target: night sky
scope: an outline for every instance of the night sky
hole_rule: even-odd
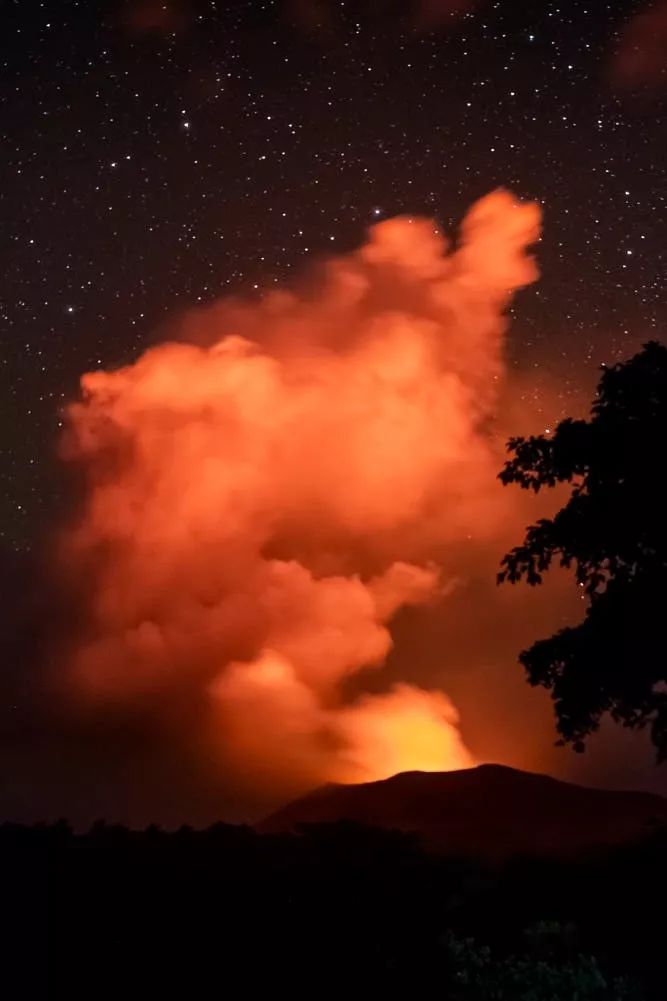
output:
[[[534,374],[537,394],[543,374],[559,376],[562,411],[572,395],[593,384],[598,365],[621,358],[664,329],[664,97],[655,81],[619,80],[614,60],[641,2],[486,4],[303,3],[112,3],[10,0],[3,9],[0,198],[4,254],[0,290],[4,414],[0,455],[2,548],[27,550],[58,504],[59,488],[52,457],[64,402],[73,396],[81,372],[130,361],[156,338],[156,331],[174,311],[236,291],[260,290],[297,272],[306,260],[358,245],[369,222],[398,213],[427,213],[452,228],[475,199],[500,184],[545,209],[545,235],[538,252],[544,278],[518,298],[510,343],[511,363]]]

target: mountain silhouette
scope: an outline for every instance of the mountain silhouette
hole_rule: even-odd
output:
[[[620,844],[650,833],[656,826],[667,827],[667,798],[648,793],[589,788],[500,765],[485,764],[471,769],[438,773],[404,772],[385,780],[355,785],[331,785],[323,786],[281,808],[256,825],[261,833],[297,832],[302,825],[351,821],[359,824],[416,834],[428,848],[474,856],[505,856],[515,854],[569,854],[603,846]]]

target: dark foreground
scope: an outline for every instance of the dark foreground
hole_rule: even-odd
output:
[[[5,986],[19,975],[18,992],[8,989],[5,997],[78,999],[183,997],[188,999],[236,997],[270,990],[272,995],[320,997],[345,990],[354,998],[362,991],[469,1001],[558,1001],[665,997],[667,834],[657,831],[637,844],[567,861],[517,859],[494,865],[424,854],[409,836],[343,824],[314,826],[301,835],[259,835],[248,828],[220,825],[198,832],[131,831],[99,824],[86,835],[74,835],[65,824],[28,828],[6,825],[0,831]],[[614,983],[617,977],[629,978],[639,986],[640,994]]]

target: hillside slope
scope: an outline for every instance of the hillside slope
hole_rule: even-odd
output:
[[[482,765],[471,769],[441,773],[405,772],[385,780],[365,784],[325,786],[281,808],[256,826],[260,832],[273,833],[298,830],[301,824],[315,824],[349,820],[366,825],[417,833],[428,847],[477,855],[504,855],[518,853],[569,853],[597,846],[621,843],[648,833],[654,824],[667,825],[667,799],[650,793],[611,791],[583,787],[544,776],[497,765]]]

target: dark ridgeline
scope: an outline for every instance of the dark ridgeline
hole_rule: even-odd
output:
[[[562,857],[535,843],[532,857],[524,850],[530,839],[518,837],[517,852],[490,859],[476,854],[484,826],[495,836],[494,815],[503,812],[506,833],[536,822],[536,811],[566,809],[569,825],[578,809],[584,829],[598,808],[601,823],[625,810],[636,819],[665,803],[656,797],[585,790],[507,769],[482,768],[452,775],[408,774],[357,789],[331,787],[319,794],[324,801],[344,792],[362,798],[377,788],[390,792],[403,819],[424,809],[424,790],[441,799],[438,823],[472,834],[467,852],[427,851],[412,834],[345,821],[307,824],[296,833],[262,834],[249,828],[220,824],[199,832],[186,827],[171,833],[152,827],[140,832],[102,823],[77,836],[64,824],[27,828],[7,824],[0,828],[0,857],[7,966],[21,971],[21,998],[104,999],[179,996],[195,999],[270,991],[296,997],[345,992],[354,998],[362,989],[414,997],[438,995],[457,1001],[614,1001],[639,996],[655,1001],[664,998],[663,948],[667,929],[662,902],[667,892],[667,831],[653,822],[633,841]],[[461,783],[479,782],[476,796],[440,793]],[[640,984],[641,996],[614,984],[619,976]]]
[[[667,798],[638,791],[623,792],[589,788],[500,765],[483,765],[470,769],[438,773],[418,772],[403,773],[382,781],[353,785],[327,785],[281,808],[257,826],[260,832],[273,833],[295,831],[305,823],[330,823],[343,820],[416,834],[427,848],[491,860],[512,857],[518,854],[567,856],[584,851],[627,842],[645,835],[655,826],[667,826]]]

